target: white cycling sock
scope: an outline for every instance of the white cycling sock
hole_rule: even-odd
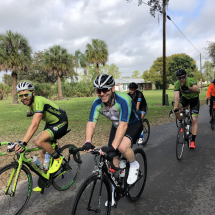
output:
[[[130,162],[130,166],[131,168],[135,168],[138,167],[137,161],[135,160],[132,162]]]

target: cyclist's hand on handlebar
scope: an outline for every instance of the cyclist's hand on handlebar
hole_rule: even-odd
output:
[[[107,147],[105,146],[100,149],[100,154],[103,155],[106,153],[113,152],[117,151],[116,150],[113,146],[108,147],[110,146]]]
[[[95,146],[91,144],[92,143],[88,141],[86,142],[85,143],[82,148],[83,148],[84,151],[88,151],[95,148]]]
[[[15,147],[15,151],[18,153],[20,153],[24,151],[25,149],[25,145],[26,147],[27,143],[22,141],[16,141],[18,142]]]

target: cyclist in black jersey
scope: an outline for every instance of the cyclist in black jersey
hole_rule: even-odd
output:
[[[38,128],[41,120],[45,121],[46,123],[44,130],[34,138],[34,142],[36,146],[42,148],[42,160],[44,163],[45,155],[46,151],[53,156],[54,160],[52,167],[48,170],[50,174],[56,172],[60,167],[63,160],[63,157],[59,155],[57,151],[55,151],[49,142],[54,139],[58,139],[66,134],[68,126],[68,120],[66,112],[58,107],[58,106],[49,100],[43,97],[39,96],[35,96],[35,92],[34,85],[29,82],[22,82],[16,86],[18,96],[21,100],[22,103],[30,108],[30,113],[27,114],[27,116],[33,116],[32,122],[25,135],[21,142],[20,140],[19,143],[22,145],[16,145],[15,150],[17,152],[21,152],[25,149],[19,146],[25,145],[26,146]],[[36,187],[33,191],[40,192],[42,190],[40,187]]]
[[[128,85],[129,91],[128,95],[131,97],[136,104],[136,106],[137,110],[141,111],[141,118],[143,121],[143,117],[144,118],[146,114],[148,109],[146,101],[144,96],[143,93],[138,90],[137,91],[138,87],[137,83],[133,82]],[[143,130],[138,141],[138,144],[142,144],[143,142]]]

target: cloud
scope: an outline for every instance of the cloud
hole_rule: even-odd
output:
[[[155,19],[150,15],[148,6],[144,4],[138,7],[138,1],[134,0],[129,3],[125,0],[72,0],[22,0],[16,1],[14,0],[0,1],[0,18],[1,20],[0,33],[5,33],[7,29],[20,33],[26,37],[34,52],[43,50],[55,45],[60,45],[68,49],[69,53],[74,54],[77,48],[84,52],[87,44],[93,39],[100,39],[105,41],[108,46],[109,52],[109,57],[108,64],[115,63],[123,74],[121,76],[131,76],[132,72],[137,69],[141,73],[149,68],[157,58],[162,56],[162,15],[159,16],[159,23],[157,14]],[[214,40],[215,26],[213,19],[215,9],[215,5],[212,0],[192,0],[186,1],[170,0],[167,13],[174,22],[198,50],[204,54],[203,48],[207,46],[206,41]],[[177,53],[185,53],[194,58],[200,55],[184,37],[171,21],[167,19],[166,26],[166,43],[167,55],[171,55]],[[199,60],[197,64],[199,67]]]

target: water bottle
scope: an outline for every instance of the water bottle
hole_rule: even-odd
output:
[[[186,127],[186,134],[189,135],[189,125],[190,127],[189,123]]]
[[[121,177],[125,177],[125,172],[126,164],[126,160],[120,160],[119,165],[120,168],[125,169],[121,171],[120,176]]]
[[[47,151],[45,155],[44,165],[44,169],[47,170],[48,170],[51,156]]]
[[[33,163],[42,170],[44,169],[42,162],[35,156],[32,156],[31,158]]]

